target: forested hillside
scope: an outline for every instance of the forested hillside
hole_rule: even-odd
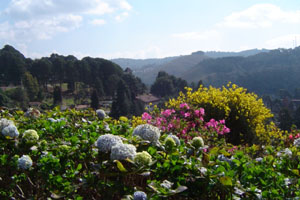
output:
[[[200,79],[207,85],[212,85],[216,87],[219,87],[231,81],[250,90],[259,94],[277,94],[280,89],[285,89],[292,92],[300,86],[300,47],[293,49],[279,49],[264,53],[261,53],[253,56],[245,57],[231,57],[212,59],[206,59],[181,76],[184,79],[190,81],[197,81]]]
[[[26,107],[27,101],[42,101],[52,95],[51,88],[58,87],[59,92],[63,90],[63,86],[66,86],[65,90],[67,94],[75,99],[89,99],[94,90],[99,98],[110,98],[114,99],[118,94],[118,87],[122,82],[122,87],[126,87],[126,92],[122,91],[122,101],[128,101],[128,113],[134,112],[136,104],[135,102],[135,96],[144,92],[146,88],[139,78],[135,77],[129,72],[124,72],[122,68],[116,64],[108,60],[97,58],[86,57],[80,60],[73,56],[64,56],[56,54],[51,54],[51,56],[33,60],[29,58],[25,58],[22,54],[11,46],[7,45],[0,51],[0,86],[5,87],[9,85],[11,89],[5,92],[1,91],[0,105],[18,105],[22,107]]]

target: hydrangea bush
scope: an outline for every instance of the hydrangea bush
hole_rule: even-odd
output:
[[[296,129],[289,133],[281,132],[275,125],[263,124],[267,133],[263,135],[268,138],[255,145],[247,144],[234,145],[223,139],[232,135],[229,119],[210,117],[210,109],[186,99],[162,110],[155,108],[153,112],[144,113],[141,117],[113,119],[109,117],[100,120],[93,110],[78,111],[72,109],[61,112],[58,108],[42,112],[38,118],[25,117],[23,111],[11,110],[0,110],[1,135],[0,140],[0,199],[104,199],[253,199],[296,199],[300,196],[299,169],[300,152],[299,143],[299,135],[300,131]],[[17,130],[21,133],[20,137],[16,136],[13,140],[3,136],[3,128],[17,124]],[[23,145],[25,135],[35,142],[31,145]],[[285,137],[278,142],[280,138],[273,135],[280,131]],[[50,118],[63,120],[51,122]]]

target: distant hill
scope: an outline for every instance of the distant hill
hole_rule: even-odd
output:
[[[256,49],[251,49],[253,50],[249,50],[238,52],[219,52],[213,51],[205,52],[201,51],[195,52],[189,55],[185,55],[170,57],[159,59],[127,59],[123,58],[115,59],[110,60],[119,65],[124,69],[128,67],[132,69],[134,74],[139,77],[145,84],[150,85],[154,82],[156,76],[159,71],[166,71],[168,74],[180,77],[184,74],[191,70],[191,68],[198,64],[200,62],[206,59],[212,58],[216,58],[234,56],[242,56],[244,57],[253,55],[264,52],[269,52],[265,49],[260,50]]]
[[[238,52],[227,52],[215,51],[211,51],[205,52],[205,55],[212,58],[217,58],[228,57],[239,56],[246,57],[254,55],[261,53],[269,52],[271,50],[263,49],[249,49],[251,50],[246,50]]]
[[[228,83],[230,81],[259,94],[277,94],[279,89],[285,89],[291,92],[300,87],[300,47],[293,49],[279,49],[257,54],[252,56],[244,57],[227,57],[212,59],[207,59],[199,63],[180,77],[190,82],[193,81],[203,80],[205,85],[212,85],[218,87]]]
[[[169,74],[173,75],[178,76],[183,73],[184,73],[197,64],[203,60],[209,58],[203,54],[205,52],[195,52],[190,55],[186,55],[159,59],[147,59],[143,60],[139,59],[113,59],[112,61],[120,65],[123,69],[128,67],[132,69],[134,74],[139,77],[140,77],[142,81],[146,84],[151,85],[154,81],[159,71],[165,71]]]
[[[156,66],[164,64],[173,60],[177,58],[179,56],[173,56],[175,57],[158,58],[142,59],[138,59],[122,58],[112,59],[111,61],[121,66],[123,69],[130,68],[133,70],[136,70],[144,67],[151,66]]]

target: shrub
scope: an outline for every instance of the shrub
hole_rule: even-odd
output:
[[[229,83],[227,87],[217,88],[212,87],[206,88],[201,85],[197,91],[193,92],[191,88],[186,88],[186,94],[181,93],[177,99],[172,99],[165,105],[170,109],[175,108],[179,108],[183,101],[196,108],[204,108],[206,113],[205,118],[205,122],[212,118],[217,120],[226,119],[226,125],[230,128],[231,132],[226,139],[233,144],[247,143],[251,144],[259,141],[260,137],[266,132],[266,122],[273,116],[268,108],[265,107],[262,100],[257,97],[254,93],[250,93],[245,89],[234,84]]]

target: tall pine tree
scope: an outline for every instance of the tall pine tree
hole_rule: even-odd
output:
[[[131,108],[131,97],[129,89],[126,83],[121,79],[118,83],[117,88],[117,96],[115,100],[113,102],[110,115],[115,118],[117,118],[121,116],[125,116],[129,114],[130,114]]]

